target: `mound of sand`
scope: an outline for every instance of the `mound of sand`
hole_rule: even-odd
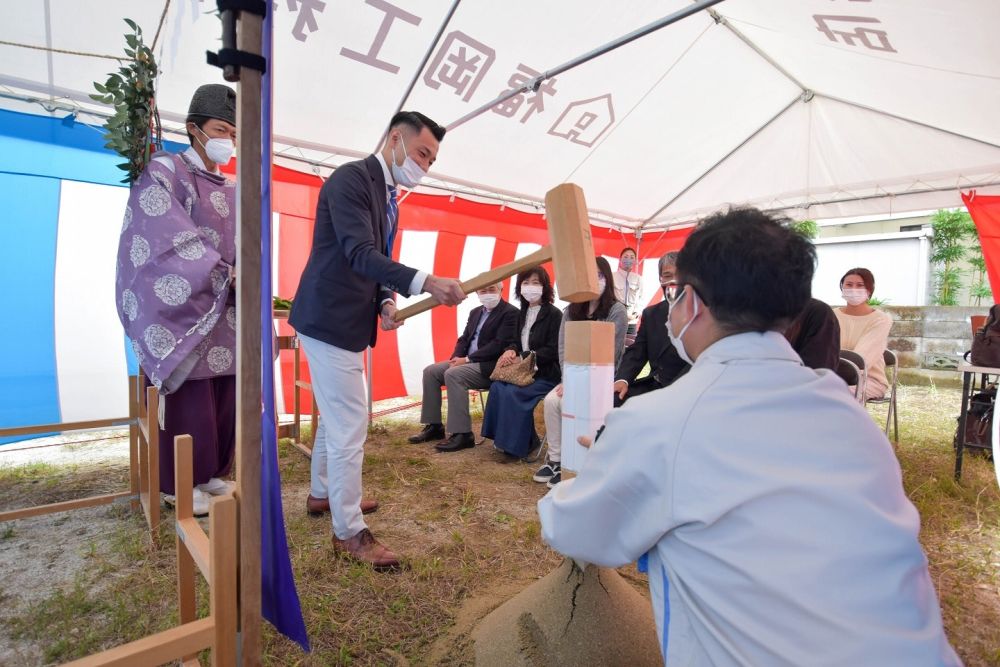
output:
[[[476,665],[482,667],[531,667],[604,665],[657,666],[663,665],[650,604],[613,570],[589,566],[583,572],[567,558],[560,567],[530,586],[482,619],[473,633]]]

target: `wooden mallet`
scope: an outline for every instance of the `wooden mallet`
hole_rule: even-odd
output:
[[[485,272],[460,284],[464,293],[468,295],[532,268],[553,260],[560,299],[571,302],[585,302],[599,297],[595,257],[587,209],[582,189],[573,183],[564,183],[550,190],[545,197],[546,214],[550,244],[522,258]],[[397,311],[394,320],[399,322],[440,305],[438,300],[431,297]]]

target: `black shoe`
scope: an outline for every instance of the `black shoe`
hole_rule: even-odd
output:
[[[533,476],[533,481],[540,483],[547,483],[556,475],[561,473],[561,469],[560,462],[555,462],[547,461],[544,465],[537,470]]]
[[[432,441],[433,440],[441,440],[446,437],[446,433],[443,424],[426,424],[419,434],[409,437],[408,441],[413,444],[418,444]]]
[[[469,448],[475,447],[475,439],[472,432],[466,433],[453,433],[447,440],[436,445],[435,450],[442,452],[454,452]]]
[[[546,484],[549,489],[551,489],[561,482],[561,469],[557,471],[550,477]]]

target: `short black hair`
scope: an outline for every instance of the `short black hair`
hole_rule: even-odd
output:
[[[533,267],[518,274],[515,291],[517,297],[520,301],[522,309],[527,309],[530,304],[520,293],[522,283],[529,278],[533,276],[537,277],[542,285],[542,295],[539,303],[551,304],[554,300],[554,293],[551,281],[549,275],[546,270],[540,267]]]
[[[205,125],[211,118],[207,116],[197,115],[189,115],[185,121],[185,129],[188,123],[194,123],[198,128],[203,129]],[[190,131],[186,131],[190,143],[193,145],[195,140]]]
[[[703,221],[688,238],[677,259],[678,282],[691,285],[709,308],[721,328],[729,334],[750,331],[783,330],[803,309],[811,297],[811,286],[816,264],[816,250],[809,240],[786,224],[784,219],[772,216],[755,208],[736,208],[711,216]]]
[[[592,314],[589,311],[589,301],[574,303],[570,304],[567,311],[568,319],[572,321],[590,320],[595,321],[605,321],[616,301],[614,289],[613,273],[610,268],[610,264],[604,256],[597,256],[596,261],[598,272],[605,280],[605,289],[599,297],[597,306]]]
[[[442,141],[446,133],[446,129],[422,113],[414,111],[400,111],[393,116],[388,127],[391,129],[401,124],[405,125],[419,133],[426,126],[439,143]]]
[[[619,258],[620,260],[622,256],[623,257],[626,252],[630,252],[631,251],[637,257],[638,254],[635,248],[631,247],[625,247],[620,253]]]

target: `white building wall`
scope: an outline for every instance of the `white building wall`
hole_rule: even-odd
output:
[[[848,269],[862,267],[870,269],[875,277],[875,297],[895,306],[919,306],[928,304],[929,264],[928,260],[929,242],[926,230],[910,232],[857,236],[845,236],[815,239],[818,263],[813,283],[813,296],[834,306],[842,305],[843,301],[840,295],[839,280]]]

